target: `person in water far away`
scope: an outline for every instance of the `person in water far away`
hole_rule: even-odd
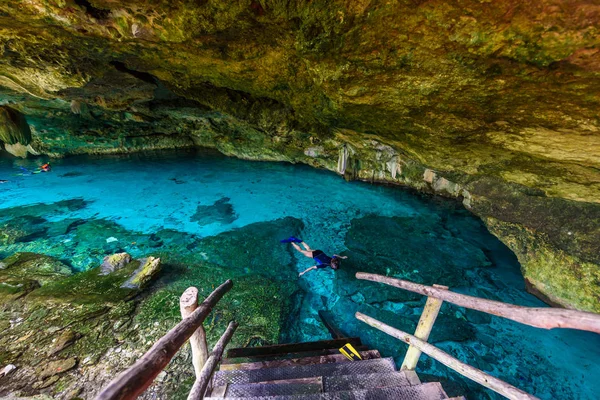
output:
[[[50,163],[46,163],[39,167],[39,172],[50,172],[51,170],[51,168]]]
[[[316,261],[316,265],[309,268],[299,274],[301,276],[306,273],[312,270],[330,267],[335,270],[339,269],[340,263],[340,259],[346,259],[346,256],[340,256],[335,254],[331,257],[327,256],[323,251],[319,250],[312,250],[308,244],[303,241],[297,239],[295,240],[290,240],[288,239],[291,243],[295,249],[303,254],[307,257],[312,258]],[[304,247],[305,251],[297,244],[299,241],[303,247]]]

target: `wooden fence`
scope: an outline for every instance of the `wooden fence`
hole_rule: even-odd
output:
[[[96,400],[127,400],[136,398],[147,389],[156,377],[165,367],[185,342],[190,338],[193,357],[193,363],[196,374],[196,381],[188,398],[194,400],[203,398],[211,377],[226,345],[231,338],[238,325],[232,321],[212,352],[208,355],[205,333],[202,324],[211,311],[224,295],[233,287],[232,280],[228,280],[217,288],[198,306],[198,292],[196,288],[188,288],[180,298],[180,307],[182,315],[182,321],[173,328],[153,345],[135,364],[123,372],[107,385],[96,398]]]
[[[428,296],[426,304],[416,329],[415,335],[411,335],[357,311],[354,317],[410,345],[400,369],[404,370],[414,370],[422,352],[433,358],[464,376],[510,399],[520,400],[524,399],[531,400],[537,398],[509,384],[466,364],[426,342],[444,300],[459,306],[502,317],[531,326],[547,329],[558,328],[570,328],[600,333],[600,315],[592,313],[558,308],[536,308],[519,306],[475,297],[452,292],[446,287],[437,285],[429,286],[379,275],[360,272],[355,275],[359,279],[374,281]]]

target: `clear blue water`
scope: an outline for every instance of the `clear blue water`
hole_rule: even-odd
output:
[[[385,187],[356,182],[346,182],[335,174],[297,165],[240,161],[204,152],[171,154],[160,153],[118,157],[76,157],[53,161],[52,173],[19,176],[19,166],[35,168],[41,161],[0,158],[0,179],[10,180],[0,186],[0,222],[4,223],[30,209],[36,210],[46,222],[96,221],[114,221],[85,242],[74,243],[70,236],[46,230],[35,231],[23,241],[0,247],[0,259],[17,251],[43,252],[68,260],[76,271],[98,266],[103,256],[118,248],[138,257],[149,253],[131,238],[131,232],[150,234],[167,228],[200,239],[287,217],[293,217],[305,223],[300,236],[313,247],[350,257],[339,271],[311,271],[296,282],[303,291],[282,341],[302,341],[328,338],[328,333],[317,314],[320,309],[331,312],[337,326],[349,335],[359,335],[366,343],[401,362],[407,346],[367,327],[352,317],[359,310],[410,331],[418,319],[425,299],[391,289],[356,281],[352,275],[359,270],[385,274],[428,284],[445,284],[455,291],[527,306],[545,306],[526,292],[515,256],[484,228],[480,221],[452,201],[427,197],[395,187]],[[456,357],[542,398],[595,399],[600,391],[600,337],[594,334],[564,330],[543,331],[445,304],[430,341]],[[424,356],[417,369],[424,380],[441,380],[449,393],[466,393],[469,398],[499,398]],[[312,265],[312,260],[298,255],[293,259],[298,272]],[[74,201],[76,206],[56,207],[56,203],[65,200]],[[274,239],[271,246],[283,246]]]

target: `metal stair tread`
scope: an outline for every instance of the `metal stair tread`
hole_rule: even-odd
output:
[[[213,380],[214,386],[220,386],[227,383],[234,384],[252,383],[294,378],[303,378],[317,376],[344,375],[395,372],[395,365],[392,358],[381,358],[376,359],[343,363],[317,364],[302,366],[292,366],[251,370],[216,371]]]
[[[260,355],[245,357],[240,357],[224,358],[220,364],[232,364],[252,362],[270,361],[271,360],[294,358],[299,358],[324,355],[340,354],[339,348],[331,348],[329,349],[325,349],[300,352],[294,352],[282,354],[264,355]],[[356,351],[366,351],[371,350],[366,346],[360,345],[362,346],[355,346]]]
[[[208,397],[205,399],[216,400],[301,400],[382,400],[444,400],[449,399],[438,381],[412,386],[403,386],[344,391],[320,393],[319,394],[299,395],[267,396],[243,397]]]
[[[295,352],[309,351],[333,348],[339,348],[343,346],[347,343],[351,343],[354,347],[362,345],[360,338],[356,337],[351,338],[347,338],[309,342],[304,342],[288,344],[283,344],[268,346],[257,347],[237,348],[231,349],[227,351],[227,358],[242,357],[249,357],[259,355],[268,355],[285,354]]]
[[[225,398],[232,397],[273,396],[292,395],[300,395],[317,394],[322,393],[322,385],[313,383],[309,384],[290,383],[282,384],[255,384],[228,385]]]
[[[378,388],[398,386],[411,386],[410,381],[403,372],[399,371],[400,372],[394,372],[352,375],[343,375],[323,376],[323,392],[331,392],[355,390],[374,388]]]
[[[324,364],[327,363],[352,362],[342,354],[332,354],[330,355],[324,355],[308,357],[279,359],[245,363],[229,364],[223,364],[220,368],[221,371],[236,370],[247,370],[278,367],[298,365]],[[363,360],[382,358],[377,350],[359,351],[359,353]]]

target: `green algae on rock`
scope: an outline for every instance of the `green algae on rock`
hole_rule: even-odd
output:
[[[79,234],[79,245],[85,248],[92,245],[99,232],[105,232],[106,228],[118,230],[121,238],[136,238],[140,247],[157,250],[156,242],[160,242],[160,258],[148,257],[137,261],[125,252],[106,257],[107,264],[112,261],[110,272],[99,267],[71,275],[61,275],[43,284],[5,296],[2,282],[17,260],[44,259],[51,257],[26,253],[9,257],[10,268],[0,269],[0,327],[7,333],[0,338],[0,364],[13,363],[19,367],[20,373],[0,389],[0,396],[9,393],[33,394],[40,393],[63,399],[74,392],[91,397],[118,372],[131,365],[159,338],[180,321],[179,298],[188,286],[198,286],[201,297],[209,294],[215,286],[233,277],[236,289],[226,296],[204,323],[210,345],[216,343],[229,320],[237,320],[241,325],[232,342],[233,346],[279,343],[282,327],[290,314],[292,294],[300,290],[291,278],[296,276],[290,251],[284,246],[271,246],[288,233],[299,234],[303,224],[292,217],[279,220],[251,225],[209,238],[201,239],[180,232],[164,230],[152,235],[141,235],[102,221],[79,223],[68,234]],[[193,384],[193,370],[189,368],[189,346],[185,345],[169,365],[166,373],[179,378],[166,380],[156,389],[169,396]],[[48,224],[49,230],[63,229],[70,224],[57,221]],[[273,271],[271,262],[274,258],[282,260],[283,268]],[[15,215],[31,213],[33,209],[13,210]],[[54,205],[46,205],[46,212],[60,210]],[[236,244],[240,252],[230,252],[228,247]],[[258,258],[247,249],[253,249],[264,257]],[[247,265],[251,267],[234,269],[230,265]],[[165,259],[169,268],[158,269]],[[99,252],[96,265],[104,259]],[[86,230],[86,234],[77,233],[78,229]]]

